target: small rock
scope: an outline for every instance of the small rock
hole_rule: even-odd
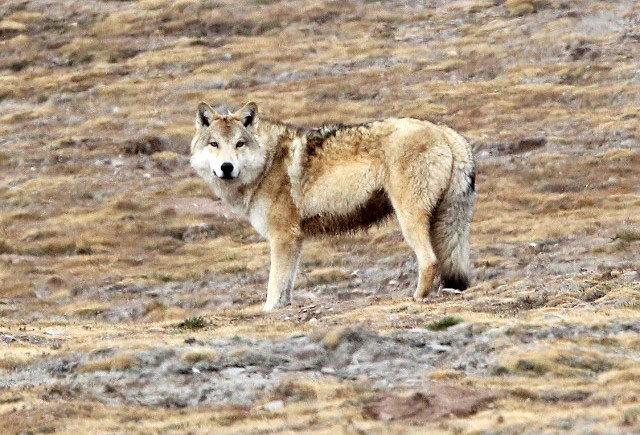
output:
[[[448,288],[444,288],[440,291],[444,294],[453,295],[458,295],[462,294],[462,291],[456,289]]]
[[[38,286],[34,291],[34,293],[37,299],[42,300],[47,300],[51,293],[51,289],[46,285],[41,285],[43,286]]]
[[[0,339],[6,343],[9,343],[17,341],[17,340],[14,336],[6,334],[2,334],[1,336],[0,334]]]
[[[220,374],[224,377],[228,378],[232,378],[237,376],[246,371],[247,370],[243,367],[230,367],[221,371]]]
[[[324,367],[322,368],[321,369],[321,373],[326,374],[333,375],[336,373],[335,369],[334,369],[330,367]]]
[[[431,343],[428,347],[438,353],[443,353],[448,351],[451,350],[451,346],[443,345],[442,345],[439,343]]]
[[[60,336],[64,335],[64,330],[63,330],[59,328],[48,328],[44,330],[44,332],[45,334],[53,336]]]
[[[640,273],[633,271],[629,271],[622,273],[619,278],[622,282],[627,283],[632,283],[637,281],[640,277]]]
[[[283,408],[285,403],[281,400],[277,400],[268,403],[263,406],[264,409],[269,412],[274,412],[279,410]]]

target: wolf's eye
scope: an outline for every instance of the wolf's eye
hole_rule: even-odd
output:
[[[241,140],[236,143],[236,148],[240,148],[244,146],[246,142]]]
[[[209,143],[209,145],[215,148],[218,148],[219,146],[218,142],[214,141],[213,141]]]

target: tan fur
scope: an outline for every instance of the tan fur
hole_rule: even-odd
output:
[[[261,235],[270,240],[271,264],[265,311],[289,304],[303,239],[307,237],[351,231],[369,227],[392,214],[396,215],[405,239],[415,252],[418,262],[419,276],[414,298],[421,299],[429,293],[439,271],[445,281],[466,287],[469,278],[468,239],[474,199],[473,181],[475,176],[473,157],[468,143],[450,128],[415,119],[394,118],[351,127],[341,126],[306,129],[293,127],[257,118],[255,103],[249,103],[236,112],[218,112],[201,102],[196,123],[197,131],[192,143],[192,166],[209,184],[217,195],[239,214],[246,217]],[[221,165],[226,162],[234,165],[233,179],[221,179]],[[239,139],[244,145],[236,148]]]

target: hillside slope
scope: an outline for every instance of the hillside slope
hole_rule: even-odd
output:
[[[279,431],[348,432],[521,432],[558,431],[625,433],[640,430],[640,6],[634,1],[332,1],[6,0],[0,6],[0,432],[179,431],[260,432]],[[361,121],[392,116],[416,116],[452,126],[473,142],[478,158],[478,203],[472,238],[474,285],[461,295],[440,292],[421,304],[410,301],[417,266],[394,221],[369,233],[307,242],[293,306],[268,315],[261,313],[268,271],[268,247],[247,224],[231,216],[188,167],[188,147],[198,101],[254,102],[270,117],[301,125]]]

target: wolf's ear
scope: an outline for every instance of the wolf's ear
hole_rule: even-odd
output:
[[[198,106],[197,116],[196,119],[196,123],[200,126],[204,127],[208,127],[211,123],[215,115],[215,111],[205,102],[201,102]]]
[[[238,110],[235,114],[241,121],[246,128],[253,125],[255,121],[257,114],[257,110],[258,110],[256,102],[247,102],[242,108]]]

